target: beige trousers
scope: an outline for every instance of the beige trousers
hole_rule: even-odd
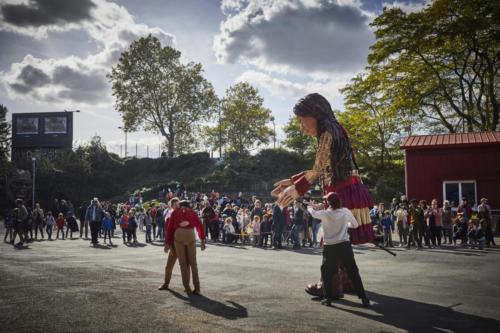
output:
[[[177,257],[175,253],[171,250],[168,254],[168,257],[165,269],[165,275],[164,284],[168,286],[170,282],[172,274],[173,269],[175,264],[177,260]]]
[[[174,240],[175,250],[179,263],[181,271],[183,285],[186,290],[190,290],[190,270],[193,277],[194,291],[200,291],[200,285],[196,257],[196,241],[193,228],[178,228],[175,233]]]

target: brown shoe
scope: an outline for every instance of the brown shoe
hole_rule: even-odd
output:
[[[188,294],[192,294],[193,293],[192,289],[188,288],[187,288],[183,291]]]
[[[195,290],[191,293],[194,295],[200,295],[200,290]]]
[[[162,285],[157,289],[160,290],[168,290],[169,287],[168,284],[164,284]]]

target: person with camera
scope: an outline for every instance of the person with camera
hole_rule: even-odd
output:
[[[98,235],[101,228],[101,222],[104,216],[104,213],[101,207],[97,198],[93,198],[91,202],[86,211],[85,220],[89,222],[91,233],[91,244],[95,247],[98,243]]]

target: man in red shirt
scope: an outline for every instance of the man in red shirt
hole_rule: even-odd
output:
[[[179,205],[180,207],[172,212],[167,225],[166,240],[166,248],[174,249],[178,259],[181,270],[182,280],[186,293],[200,294],[200,285],[196,257],[196,241],[193,228],[196,229],[201,240],[201,250],[205,251],[205,236],[202,223],[196,212],[189,207],[189,201],[182,201]],[[192,292],[190,286],[190,270],[193,276],[194,291]]]
[[[164,246],[164,253],[168,253],[168,257],[167,262],[165,268],[165,272],[164,283],[157,289],[162,290],[166,290],[169,288],[169,284],[171,279],[173,269],[177,260],[177,256],[173,248],[169,252],[169,247],[167,243],[165,237]],[[169,202],[170,210],[165,219],[164,232],[165,236],[167,234],[167,230],[171,214],[177,209],[179,208],[179,198],[172,198]]]

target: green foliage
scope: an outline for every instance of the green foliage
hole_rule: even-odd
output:
[[[150,35],[132,43],[127,51],[123,52],[117,65],[112,68],[112,72],[108,77],[112,83],[113,94],[116,100],[116,108],[122,115],[126,130],[131,131],[141,127],[146,130],[161,134],[165,138],[169,157],[182,152],[192,151],[196,132],[199,127],[201,121],[208,119],[216,105],[216,98],[212,85],[204,78],[201,64],[195,63],[182,64],[180,61],[181,53],[173,48],[169,47],[162,47],[158,39]]]
[[[272,119],[270,110],[263,107],[263,99],[258,93],[257,89],[245,82],[240,82],[230,87],[221,102],[221,118],[217,125],[213,127],[205,127],[202,132],[206,136],[208,145],[215,151],[219,146],[220,138],[229,151],[235,151],[241,154],[245,153],[256,147],[269,142],[269,138],[273,133],[272,129],[267,126]]]
[[[224,157],[224,163],[217,168],[206,178],[204,182],[197,182],[197,188],[201,191],[209,191],[212,189],[223,191],[236,193],[240,191],[247,192],[255,192],[265,196],[269,194],[272,189],[272,184],[276,181],[310,168],[313,162],[312,159],[307,159],[297,153],[288,151],[283,149],[264,149],[255,155],[251,155],[246,153],[230,152]]]
[[[376,70],[372,68],[366,76],[359,75],[352,79],[350,83],[340,91],[344,94],[345,111],[337,113],[339,121],[344,127],[348,131],[352,145],[357,157],[364,157],[379,168],[383,168],[389,163],[395,159],[400,158],[399,146],[400,136],[399,134],[403,129],[405,122],[398,110],[392,107],[391,103],[391,99],[385,91],[385,87],[383,83],[385,79],[385,73]]]
[[[498,27],[500,20],[500,7],[497,0],[472,0],[468,1],[436,0],[420,12],[407,14],[397,8],[386,10],[373,21],[372,25],[375,29],[376,41],[368,58],[370,65],[385,73],[383,81],[385,96],[389,98],[394,108],[410,115],[413,121],[423,121],[422,126],[426,126],[426,121],[437,122],[444,128],[450,132],[461,130],[462,124],[469,131],[495,131],[498,127],[500,111],[499,99],[500,59],[500,38]]]
[[[286,135],[286,139],[282,142],[285,146],[298,154],[302,156],[306,156],[311,157],[315,152],[317,148],[317,140],[310,136],[303,133],[300,122],[297,117],[291,117],[283,129]]]
[[[400,197],[400,195],[405,193],[404,170],[404,165],[401,163],[392,163],[387,165],[383,168],[377,168],[373,166],[376,164],[371,164],[365,160],[360,164],[364,165],[362,174],[364,182],[368,187],[373,196],[374,200],[389,203],[393,197]]]

